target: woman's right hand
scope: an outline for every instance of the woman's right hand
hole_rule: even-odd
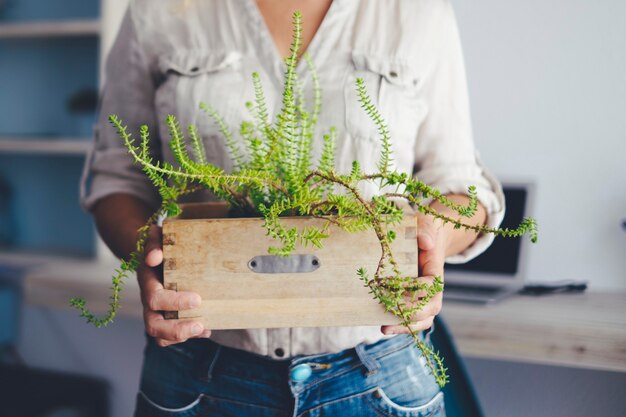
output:
[[[210,337],[211,330],[205,330],[200,322],[185,320],[165,320],[162,314],[163,311],[176,311],[194,308],[200,306],[201,298],[197,293],[189,292],[179,292],[165,289],[163,285],[163,271],[162,267],[163,257],[161,228],[153,225],[145,247],[145,254],[144,261],[137,271],[137,277],[140,288],[143,307],[143,313],[146,332],[156,340],[157,344],[164,347],[169,345],[183,342],[190,338],[199,337]]]

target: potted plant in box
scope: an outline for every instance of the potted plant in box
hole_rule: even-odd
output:
[[[438,383],[444,385],[447,378],[441,359],[410,327],[411,317],[443,289],[443,281],[437,276],[431,284],[417,280],[417,250],[415,224],[400,202],[408,203],[416,210],[477,233],[491,233],[502,236],[520,236],[527,233],[536,241],[536,226],[533,219],[525,219],[515,230],[490,228],[463,223],[462,217],[472,217],[478,204],[475,189],[468,188],[470,203],[466,206],[457,204],[411,175],[393,169],[390,134],[382,117],[368,96],[364,82],[358,79],[356,85],[361,106],[378,129],[382,145],[376,172],[363,172],[358,161],[353,161],[351,172],[339,173],[334,168],[335,132],[332,127],[324,137],[321,155],[314,166],[312,159],[313,133],[321,107],[320,85],[311,61],[304,55],[314,80],[314,102],[311,110],[307,109],[295,68],[301,41],[301,15],[295,13],[291,53],[287,60],[281,109],[274,121],[270,120],[259,75],[253,74],[255,97],[247,106],[254,120],[241,123],[240,133],[245,145],[243,149],[219,115],[208,105],[200,106],[219,125],[234,163],[234,171],[228,172],[207,162],[200,134],[193,125],[188,128],[188,144],[175,117],[170,115],[166,121],[171,135],[170,146],[179,166],[155,160],[149,153],[149,132],[145,125],[140,130],[141,141],[137,143],[117,116],[109,117],[133,157],[161,193],[162,205],[139,231],[136,251],[121,266],[114,277],[110,311],[100,319],[87,310],[84,299],[70,301],[90,323],[101,326],[111,323],[118,309],[122,282],[139,266],[149,228],[163,217],[167,217],[164,226],[165,285],[175,289],[206,288],[211,277],[244,277],[246,286],[263,279],[274,283],[266,293],[285,292],[288,284],[303,285],[294,277],[307,274],[315,278],[307,282],[313,292],[331,284],[315,286],[323,267],[333,266],[325,277],[339,280],[342,273],[357,274],[361,281],[357,287],[347,284],[339,290],[351,293],[363,289],[381,304],[385,315],[379,315],[368,305],[366,313],[348,324],[375,324],[364,320],[380,320],[377,324],[400,323],[408,328]],[[208,207],[180,206],[180,198],[202,188],[208,189],[227,203],[229,209],[211,206],[212,217],[230,217],[226,219],[192,219],[206,211]],[[228,322],[228,317],[237,313],[237,308],[226,312],[222,323],[224,327],[244,326],[275,306],[264,303],[247,312],[249,316]],[[307,315],[279,324],[283,326],[345,324],[345,316],[335,315],[327,321]],[[215,328],[216,313],[237,302],[227,296],[220,300],[208,300],[203,308],[191,314],[208,315],[211,303],[221,308],[210,311],[208,327]],[[225,230],[237,229],[237,240],[246,232],[262,232],[234,250]],[[458,219],[443,215],[421,201],[425,198],[431,198],[456,211]],[[357,246],[364,256],[351,266],[341,252]],[[365,198],[360,186],[365,182],[375,182],[381,193],[371,198]],[[331,298],[324,308],[344,302],[346,298]],[[213,293],[219,283],[214,280],[208,285]],[[303,300],[283,297],[293,304]],[[358,234],[356,240],[346,239],[352,233]],[[228,295],[226,286],[216,291]],[[268,320],[263,327],[271,327],[271,315]],[[220,259],[211,259],[211,253],[217,253]],[[237,252],[227,260],[223,255]],[[249,253],[242,249],[247,246],[253,247]],[[374,238],[368,244],[364,236]],[[241,282],[233,282],[239,290]]]

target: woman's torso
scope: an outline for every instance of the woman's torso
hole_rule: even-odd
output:
[[[353,160],[359,160],[364,171],[375,171],[378,159],[379,139],[376,127],[358,104],[355,82],[356,77],[364,78],[369,93],[388,124],[393,140],[393,161],[400,171],[413,172],[415,163],[415,145],[419,130],[428,110],[421,88],[433,70],[435,51],[430,34],[435,32],[445,2],[401,0],[390,1],[368,0],[334,0],[308,48],[321,82],[323,102],[314,143],[314,156],[319,155],[323,135],[331,125],[337,128],[337,171],[348,172]],[[164,161],[175,162],[167,143],[168,130],[163,122],[168,114],[176,115],[183,126],[195,123],[203,137],[209,161],[228,170],[232,165],[219,129],[199,107],[199,102],[206,102],[220,114],[233,132],[237,132],[240,121],[251,118],[244,103],[255,98],[251,75],[254,70],[261,76],[270,116],[280,109],[284,65],[254,0],[161,1],[158,7],[150,0],[135,0],[131,8],[136,33],[149,64],[156,87],[155,103],[161,141],[161,156]],[[274,357],[339,351],[362,342],[372,343],[383,337],[378,326],[370,327],[234,330],[213,331],[212,339],[221,344]],[[302,59],[297,69],[310,106],[312,102],[312,77]],[[376,188],[364,189],[366,195],[376,194]]]

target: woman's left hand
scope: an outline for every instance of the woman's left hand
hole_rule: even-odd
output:
[[[430,216],[418,214],[417,218],[418,226],[418,246],[419,250],[418,263],[419,279],[425,282],[432,283],[435,276],[440,276],[443,280],[445,257],[449,242],[449,233],[448,228],[443,227],[441,221],[437,220]],[[417,331],[429,329],[432,325],[435,317],[441,311],[443,293],[438,293],[426,304],[422,310],[413,315],[414,321],[411,326],[412,330]],[[409,330],[404,326],[382,326],[381,331],[385,334],[398,334],[409,333]]]

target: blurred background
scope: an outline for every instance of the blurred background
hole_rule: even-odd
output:
[[[540,223],[540,243],[530,246],[524,259],[525,281],[546,283],[570,280],[588,282],[587,294],[546,295],[529,301],[504,300],[493,306],[446,305],[443,309],[483,415],[490,417],[541,416],[626,415],[626,263],[626,44],[626,3],[613,0],[572,0],[509,2],[491,0],[453,1],[464,46],[476,143],[485,164],[501,179],[534,183],[535,190],[533,214]],[[103,61],[127,4],[126,0],[0,0],[0,346],[2,357],[0,404],[11,399],[4,387],[28,387],[34,397],[57,404],[44,416],[129,416],[132,412],[139,379],[144,338],[136,285],[130,283],[121,317],[110,328],[94,330],[66,306],[70,295],[85,295],[96,308],[105,309],[113,258],[98,240],[89,216],[78,206],[78,181],[91,141]],[[501,314],[515,318],[507,331],[517,331],[510,340],[502,336],[490,349],[479,347],[480,331]],[[574,309],[584,331],[559,333],[560,326],[576,328],[568,309]],[[543,327],[523,323],[526,314],[544,322]],[[543,344],[526,346],[524,342],[540,339]],[[526,309],[516,315],[515,306]]]

